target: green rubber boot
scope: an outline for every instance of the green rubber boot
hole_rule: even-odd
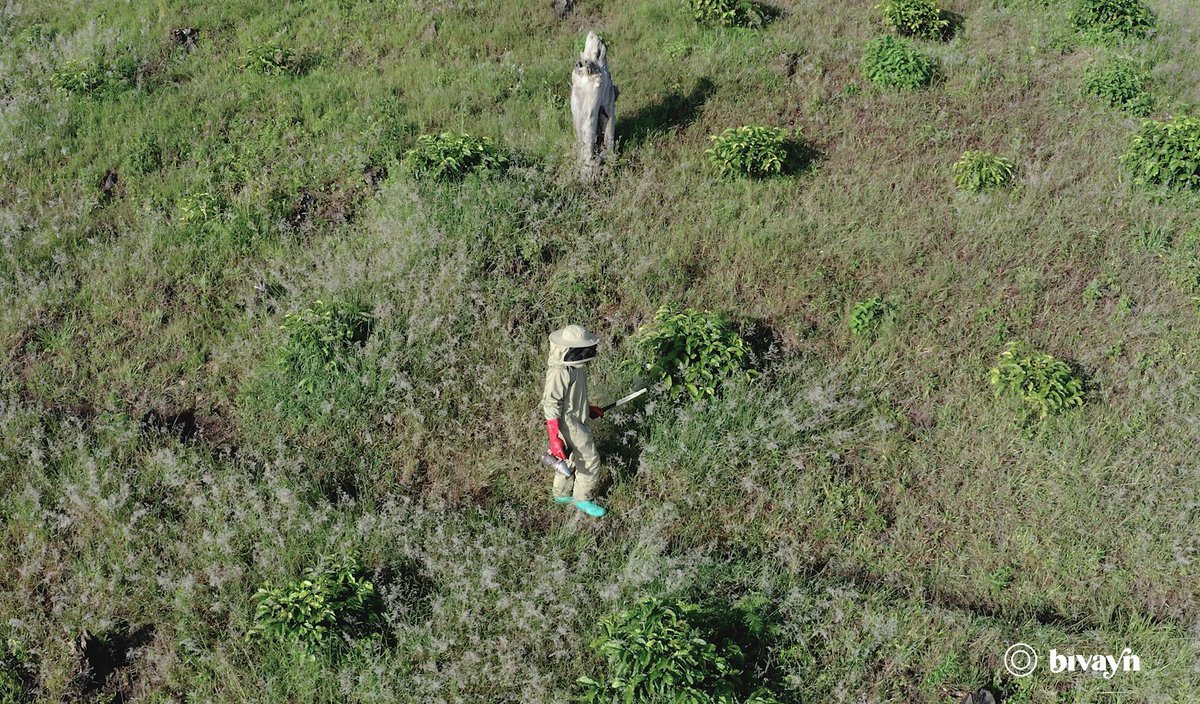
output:
[[[553,502],[560,504],[567,504],[572,502],[573,498],[570,496],[553,496]]]
[[[607,513],[606,509],[591,501],[575,501],[574,504],[576,508],[588,515],[596,518],[603,517]]]

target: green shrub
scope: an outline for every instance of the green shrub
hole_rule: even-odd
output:
[[[880,325],[883,321],[892,311],[892,307],[880,296],[874,296],[855,304],[851,310],[848,321],[849,330],[856,336],[869,339],[873,339],[877,333]]]
[[[717,314],[690,309],[679,312],[668,306],[657,311],[652,324],[639,331],[635,344],[642,358],[642,368],[651,383],[662,381],[668,390],[677,396],[687,392],[693,399],[714,395],[722,380],[735,375],[742,375],[749,380],[757,374],[748,368],[750,360],[750,347],[737,333],[729,322]]]
[[[696,23],[730,27],[762,27],[764,16],[756,4],[750,0],[688,0]]]
[[[100,57],[91,60],[70,62],[53,71],[51,75],[51,84],[57,89],[65,93],[94,95],[128,88],[133,86],[138,67],[135,59],[128,57],[122,57],[112,62]]]
[[[313,306],[285,316],[282,327],[288,334],[288,340],[280,357],[280,365],[294,375],[298,389],[312,394],[320,385],[325,386],[350,370],[353,358],[352,347],[365,340],[369,333],[372,317],[368,312],[354,305],[338,304],[317,300]]]
[[[302,578],[277,588],[267,583],[254,594],[255,608],[254,623],[246,638],[293,642],[307,648],[322,643],[332,632],[350,634],[381,624],[381,606],[373,583],[366,578],[356,555],[351,555],[322,569],[310,568]]]
[[[747,696],[740,695],[745,655],[736,643],[724,640],[719,644],[712,642],[712,636],[697,624],[700,608],[688,602],[648,598],[640,601],[630,610],[603,618],[599,624],[603,634],[591,643],[591,649],[605,661],[606,673],[600,680],[582,676],[578,681],[583,688],[581,701],[591,704],[605,704],[616,701],[637,704],[656,702],[673,702],[683,704],[776,704],[779,700],[765,688],[756,689]]]
[[[1129,150],[1122,157],[1122,161],[1132,170],[1134,179],[1139,184],[1182,189],[1195,189],[1200,187],[1200,119],[1186,116],[1179,116],[1165,121],[1144,120],[1138,132],[1133,136]]]
[[[1156,21],[1154,13],[1140,0],[1075,0],[1071,13],[1071,21],[1078,31],[1098,37],[1115,36],[1144,37],[1154,26]]]
[[[1005,187],[1012,184],[1014,172],[1014,163],[1006,158],[992,153],[968,149],[952,167],[953,177],[958,188],[974,193],[993,188]]]
[[[890,88],[916,89],[928,85],[933,79],[936,73],[936,64],[932,58],[920,51],[906,40],[886,35],[873,40],[867,45],[862,63],[862,70],[865,77],[877,85]]]
[[[252,47],[244,56],[240,66],[242,70],[252,71],[265,75],[300,75],[304,69],[304,60],[292,50],[286,47],[268,43]]]
[[[476,137],[466,134],[444,132],[440,134],[429,134],[418,136],[416,145],[405,153],[405,162],[416,177],[444,180],[460,179],[470,172],[485,172],[502,168],[508,160],[493,142],[485,137]]]
[[[1140,116],[1148,114],[1153,108],[1153,98],[1148,89],[1151,82],[1151,76],[1130,59],[1111,57],[1106,62],[1094,64],[1087,69],[1084,75],[1084,94],[1102,99],[1107,105]]]
[[[223,199],[207,192],[198,192],[181,197],[177,204],[179,222],[185,225],[198,225],[208,223],[219,217],[225,207]]]
[[[989,376],[997,396],[1005,395],[1020,400],[1024,413],[1035,412],[1039,419],[1083,404],[1084,398],[1083,381],[1077,377],[1068,364],[1048,354],[1031,352],[1025,343],[1014,341],[1008,344],[991,370]]]
[[[930,39],[935,39],[944,37],[951,24],[946,15],[934,0],[886,0],[875,7],[881,11],[884,23],[901,35]]]
[[[709,137],[715,144],[705,152],[721,174],[727,176],[737,176],[765,177],[782,174],[788,157],[786,140],[788,133],[785,129],[761,126],[743,126],[727,129],[719,135]]]

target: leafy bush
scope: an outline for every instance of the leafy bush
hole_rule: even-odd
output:
[[[1039,420],[1084,403],[1083,382],[1077,377],[1068,364],[1048,354],[1031,352],[1023,342],[1014,341],[1009,343],[998,359],[996,367],[990,370],[990,380],[998,396],[1005,395],[1018,399],[1021,403],[1025,412],[1036,412]]]
[[[352,554],[322,569],[310,568],[302,578],[279,587],[266,584],[253,595],[256,605],[253,625],[246,637],[295,643],[307,648],[321,643],[332,633],[352,634],[363,629],[379,625],[381,605],[373,583],[366,578],[356,555]]]
[[[304,70],[304,60],[292,50],[286,47],[273,44],[260,44],[250,49],[245,55],[240,65],[241,70],[253,71],[265,75],[300,75]]]
[[[874,338],[882,321],[891,312],[892,308],[881,296],[874,296],[855,304],[851,310],[848,322],[851,333],[857,336],[870,339]]]
[[[723,317],[717,314],[690,309],[679,312],[668,306],[658,310],[651,325],[643,328],[636,339],[636,347],[643,358],[642,368],[652,382],[662,381],[670,392],[676,395],[686,392],[694,399],[714,395],[723,379],[740,374],[749,379],[757,374],[748,368],[750,357],[749,346]]]
[[[1005,187],[1013,182],[1014,166],[1012,161],[1006,158],[992,153],[968,149],[952,167],[955,182],[958,187],[969,192],[976,193],[992,188]]]
[[[1147,115],[1153,108],[1153,98],[1148,89],[1151,82],[1151,76],[1130,59],[1112,57],[1103,63],[1094,64],[1087,69],[1084,76],[1084,94],[1102,99],[1108,105],[1139,116]]]
[[[931,39],[944,37],[951,23],[942,10],[934,0],[885,0],[875,7],[881,11],[884,22],[896,32],[903,35]]]
[[[757,5],[750,0],[689,0],[690,5],[695,21],[702,24],[709,24],[730,27],[761,27],[765,18]]]
[[[413,174],[419,177],[443,180],[460,179],[471,171],[482,172],[502,168],[508,160],[493,142],[485,137],[476,137],[466,134],[444,132],[440,134],[428,134],[418,137],[415,146],[406,152],[405,159]]]
[[[95,95],[120,90],[132,86],[137,72],[137,61],[129,57],[121,57],[113,62],[100,57],[87,61],[68,62],[51,73],[51,84],[57,89],[66,93]]]
[[[932,58],[920,51],[906,40],[886,35],[872,40],[866,48],[862,64],[862,70],[865,77],[879,86],[893,88],[915,89],[928,85],[933,79],[936,73],[936,64]]]
[[[779,700],[768,690],[760,688],[743,697],[739,695],[744,655],[737,643],[725,640],[719,645],[711,641],[711,636],[696,624],[701,608],[688,602],[647,598],[639,602],[630,610],[604,618],[600,623],[602,634],[590,647],[605,660],[606,672],[601,681],[586,677],[578,679],[584,690],[580,700],[592,704],[620,701],[630,703],[673,702],[688,704],[775,704]]]
[[[1164,121],[1144,120],[1139,131],[1133,137],[1128,152],[1122,156],[1122,161],[1132,170],[1135,182],[1145,185],[1161,186],[1183,189],[1194,189],[1200,187],[1200,119],[1186,116],[1180,116]]]
[[[1156,20],[1154,13],[1140,0],[1075,0],[1071,15],[1072,23],[1078,31],[1100,37],[1115,35],[1120,36],[1143,37],[1154,27]]]
[[[350,349],[367,338],[372,318],[371,314],[356,306],[326,302],[318,299],[312,307],[286,315],[282,327],[290,336],[280,358],[280,365],[296,376],[298,389],[310,393],[350,370],[352,360]]]
[[[755,177],[773,176],[783,173],[788,156],[786,141],[788,133],[785,129],[761,126],[744,126],[727,129],[719,135],[709,137],[715,144],[705,152],[723,176],[741,175]]]
[[[220,216],[226,206],[221,198],[207,192],[198,192],[181,197],[177,205],[179,221],[185,225],[195,225],[207,223]]]

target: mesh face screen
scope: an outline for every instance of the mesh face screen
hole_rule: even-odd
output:
[[[584,361],[596,357],[596,345],[588,347],[572,348],[567,351],[564,356],[564,361],[569,362],[573,362]]]

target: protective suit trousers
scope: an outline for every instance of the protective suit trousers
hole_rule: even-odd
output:
[[[595,497],[595,490],[599,479],[600,459],[590,430],[586,424],[565,420],[560,426],[560,431],[570,452],[570,460],[574,463],[575,475],[569,478],[555,472],[553,488],[555,496],[571,496],[577,501],[592,501]]]

